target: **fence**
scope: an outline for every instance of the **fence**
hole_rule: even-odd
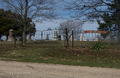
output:
[[[108,42],[109,40],[109,43],[113,45],[113,44],[116,45],[117,43],[117,41],[108,39],[105,39],[101,37],[101,34],[105,34],[108,32],[104,31],[96,31],[94,30],[90,31],[92,30],[82,31],[84,30],[80,31],[74,31],[68,32],[68,30],[67,29],[63,30],[59,30],[55,28],[56,29],[50,29],[50,28],[47,30],[36,30],[36,32],[34,36],[28,35],[27,36],[26,46],[33,47],[87,47],[91,46],[94,42],[99,41],[103,41]],[[9,34],[8,41],[0,41],[0,46],[21,46],[21,41],[16,40],[18,41],[13,40],[12,36],[13,34],[12,35],[12,30],[8,32],[11,34]]]

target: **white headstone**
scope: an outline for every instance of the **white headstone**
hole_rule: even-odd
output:
[[[87,41],[87,37],[83,37],[83,41]]]
[[[82,41],[82,33],[80,33],[80,41]]]
[[[72,37],[73,38],[71,34],[70,39],[70,41],[72,41]]]
[[[58,40],[57,33],[57,31],[55,27],[54,34],[53,40]]]
[[[99,41],[97,32],[95,35],[95,37],[94,41]]]
[[[61,40],[65,40],[63,38],[63,35],[61,35]]]

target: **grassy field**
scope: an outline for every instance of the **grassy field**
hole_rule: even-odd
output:
[[[97,51],[90,48],[90,45],[92,45],[91,41],[90,43],[83,42],[81,43],[75,42],[77,43],[76,47],[77,46],[81,44],[85,44],[80,46],[82,47],[69,48],[65,48],[64,49],[63,44],[57,45],[55,45],[57,42],[54,42],[54,45],[49,45],[48,44],[44,42],[44,45],[39,42],[27,42],[27,43],[26,47],[22,47],[18,46],[16,48],[9,46],[4,45],[0,46],[0,60],[7,60],[14,61],[29,62],[46,63],[60,64],[71,65],[87,66],[98,67],[103,67],[116,68],[120,68],[120,49],[116,49],[118,48],[112,46],[112,47],[103,50]],[[45,47],[40,47],[43,45]],[[53,47],[56,46],[58,47]],[[86,45],[88,46],[85,46]]]
[[[28,43],[24,46],[29,47],[43,47],[45,48],[54,47],[52,48],[57,47],[64,47],[66,45],[66,41],[29,41],[25,42]],[[92,41],[74,41],[74,47],[78,48],[83,47],[89,47],[96,42]],[[9,42],[7,41],[0,41],[0,46],[14,46],[15,45],[14,41]],[[115,47],[117,47],[117,43],[115,42],[109,42],[109,44]],[[21,46],[21,42],[19,41],[17,41],[16,44],[16,46]],[[69,41],[69,47],[72,47],[72,43],[73,42]]]

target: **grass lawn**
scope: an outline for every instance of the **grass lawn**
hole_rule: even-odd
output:
[[[94,51],[92,50],[88,47],[73,48],[72,50],[72,48],[56,47],[45,47],[47,48],[39,47],[32,47],[32,43],[31,46],[27,47],[21,47],[17,46],[16,48],[8,46],[0,46],[0,60],[14,61],[29,62],[46,63],[58,64],[73,65],[83,66],[100,67],[116,68],[120,68],[120,50],[113,48],[112,47],[106,50],[98,51]]]

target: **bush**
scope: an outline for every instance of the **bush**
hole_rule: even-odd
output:
[[[91,47],[92,50],[99,51],[104,50],[109,48],[110,46],[108,43],[104,42],[98,42],[94,43]]]

